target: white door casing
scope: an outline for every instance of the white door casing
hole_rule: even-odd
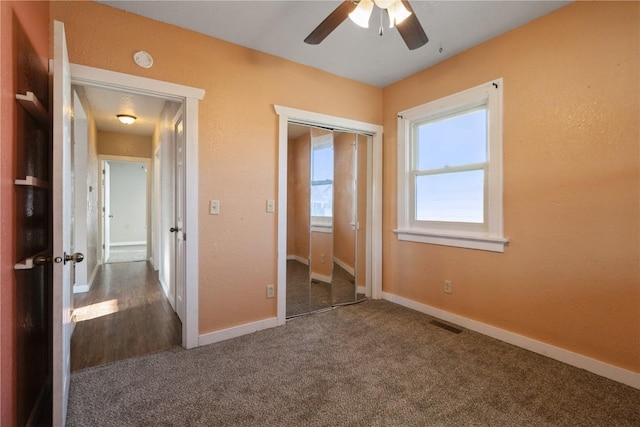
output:
[[[102,214],[103,222],[102,235],[103,257],[103,263],[107,262],[110,255],[110,237],[111,233],[110,229],[111,219],[110,194],[111,194],[110,187],[110,164],[106,161],[102,160]]]
[[[205,91],[201,89],[92,67],[75,64],[70,64],[71,78],[73,84],[95,86],[159,97],[182,103],[184,111],[184,173],[185,185],[184,204],[185,208],[184,223],[189,238],[184,242],[185,250],[185,271],[184,314],[182,344],[186,349],[199,346],[198,311],[199,262],[198,249],[198,213],[196,208],[198,204],[198,118],[199,100],[203,99]]]
[[[87,185],[87,181],[83,178],[87,176],[87,164],[88,150],[87,137],[88,133],[86,113],[79,99],[77,92],[73,89],[72,94],[73,99],[72,143],[72,161],[73,191],[72,195],[73,215],[73,238],[71,243],[73,252],[87,253],[87,206],[86,201],[89,197]],[[89,284],[87,262],[75,265],[73,277],[73,291],[86,290]]]
[[[71,103],[71,89],[68,56],[65,37],[64,24],[54,20],[53,98],[53,137],[52,160],[53,254],[54,259],[53,270],[53,283],[52,326],[53,330],[52,385],[53,425],[65,425],[70,379],[70,359],[71,301],[70,262],[66,262],[65,257],[70,252],[71,212],[70,152],[71,148],[70,121]]]

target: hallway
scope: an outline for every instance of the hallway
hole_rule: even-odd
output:
[[[74,296],[74,316],[76,324],[71,340],[71,372],[86,368],[146,354],[181,345],[181,323],[165,296],[155,273],[148,262],[128,262],[103,265],[97,275],[91,291]]]

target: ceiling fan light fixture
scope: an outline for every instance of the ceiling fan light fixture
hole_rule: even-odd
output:
[[[137,117],[133,116],[134,115],[123,114],[119,114],[116,116],[121,123],[129,125],[133,123],[137,120]]]
[[[389,17],[389,27],[392,28],[397,25],[401,23],[412,14],[404,5],[401,0],[396,0],[392,5],[387,8],[388,13]]]
[[[352,22],[359,26],[363,28],[369,28],[369,20],[373,9],[374,3],[372,0],[360,0],[355,10],[354,10],[348,15]]]
[[[374,0],[375,5],[380,8],[382,9],[386,9],[390,7],[395,1],[396,0]]]

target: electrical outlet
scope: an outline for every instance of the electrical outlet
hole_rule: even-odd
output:
[[[320,256],[320,261],[323,265],[325,262],[325,256],[326,255],[322,254]]]
[[[267,286],[267,298],[269,299],[274,298],[274,285],[272,284],[268,285]]]
[[[444,283],[444,292],[447,293],[451,294],[452,292],[452,282],[448,280],[445,280]]]

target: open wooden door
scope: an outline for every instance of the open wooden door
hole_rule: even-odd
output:
[[[70,341],[72,309],[70,271],[71,262],[81,262],[84,256],[79,253],[70,255],[71,213],[71,182],[70,178],[71,126],[70,114],[71,110],[71,89],[68,57],[63,23],[54,20],[53,104],[53,140],[52,155],[53,259],[52,338],[53,342],[52,369],[53,374],[52,383],[53,425],[66,425],[66,419],[70,377]]]

